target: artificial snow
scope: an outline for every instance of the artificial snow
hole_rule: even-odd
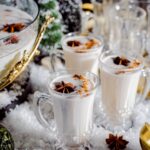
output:
[[[4,92],[0,92],[0,109],[5,107],[9,104],[11,103],[12,99],[9,95],[7,91],[2,91]]]
[[[53,146],[55,142],[55,137],[53,140],[52,134],[48,130],[41,126],[36,117],[35,117],[33,105],[34,97],[33,95],[30,95],[29,101],[15,107],[15,110],[11,109],[9,113],[6,115],[5,119],[1,122],[4,126],[8,128],[12,135],[15,142],[15,144],[16,150],[51,150],[55,149]],[[133,127],[128,130],[127,132],[123,133],[122,134],[124,138],[125,139],[129,141],[129,143],[127,146],[127,150],[141,150],[141,147],[139,141],[139,137],[140,131],[145,122],[150,122],[150,101],[148,100],[143,101],[143,102],[136,104],[135,108],[131,117],[133,121]],[[50,76],[50,71],[45,68],[46,67],[36,65],[31,63],[30,68],[30,81],[35,91],[39,91],[47,93],[47,82]],[[89,142],[90,147],[89,150],[108,150],[105,140],[108,136],[110,132],[106,130],[100,126],[97,126],[95,120],[94,121],[94,125],[92,133]],[[11,92],[4,91],[0,93],[0,108],[4,107],[10,103],[11,99],[10,94]],[[101,108],[97,105],[100,101],[100,97],[96,95],[96,103],[94,111],[94,118],[99,117],[98,109],[100,109]],[[47,116],[53,116],[53,114],[48,114],[53,112],[52,111],[47,112]],[[16,96],[14,95],[13,99]]]

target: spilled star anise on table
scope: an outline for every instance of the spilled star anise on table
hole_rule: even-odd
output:
[[[109,138],[106,139],[106,143],[108,144],[108,148],[111,150],[123,150],[127,147],[126,146],[129,142],[123,139],[123,136],[119,136],[111,134],[109,134]]]
[[[75,86],[71,83],[70,82],[64,83],[66,82],[63,81],[55,83],[55,89],[57,92],[64,93],[71,93],[75,91],[76,86]]]

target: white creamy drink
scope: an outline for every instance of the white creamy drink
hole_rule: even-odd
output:
[[[142,65],[140,61],[136,59],[131,57],[127,57],[123,55],[105,55],[107,56],[103,58],[101,56],[100,60],[101,70],[101,75],[102,95],[102,101],[106,115],[107,115],[110,126],[114,127],[116,126],[120,126],[125,125],[123,126],[128,126],[128,123],[124,124],[122,120],[129,119],[130,115],[132,112],[135,102],[137,91],[137,89],[141,73],[141,69],[140,69]]]
[[[33,21],[33,17],[28,14],[25,12],[17,8],[4,5],[0,5],[0,77],[2,77],[2,71],[7,69],[8,65],[11,69],[11,65],[15,65],[15,63],[21,59],[25,51],[29,54],[36,38],[36,33],[34,30],[32,25],[29,26],[29,24]]]
[[[93,110],[94,96],[95,92],[91,92],[95,87],[94,83],[92,83],[88,77],[80,75],[71,75],[67,74],[69,75],[65,75],[58,77],[51,82],[50,87],[54,90],[50,90],[50,94],[56,98],[53,100],[54,112],[54,116],[56,121],[58,132],[64,143],[69,146],[74,146],[78,144],[84,143],[87,138],[88,133],[89,133],[92,126],[92,118]]]
[[[88,71],[92,72],[96,74],[98,73],[98,57],[101,53],[103,46],[102,38],[101,40],[97,38],[91,36],[75,35],[68,35],[63,39],[62,44],[64,52],[66,67],[69,69],[78,69],[79,71],[79,73],[84,71]]]

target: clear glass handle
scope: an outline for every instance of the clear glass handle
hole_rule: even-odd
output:
[[[52,100],[51,96],[47,94],[39,92],[40,91],[38,91],[34,93],[34,99],[33,104],[34,108],[34,112],[37,118],[41,125],[49,130],[51,130],[49,131],[53,134],[55,134],[56,130],[54,126],[55,125],[50,125],[44,118],[41,112],[40,103],[48,103],[48,104],[53,106],[53,104],[51,100]]]
[[[140,98],[140,102],[141,101],[145,100],[150,89],[150,69],[146,69],[142,71],[143,76],[145,79],[145,83],[142,94]]]

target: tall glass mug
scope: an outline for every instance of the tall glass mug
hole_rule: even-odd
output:
[[[105,39],[106,40],[108,39],[109,29],[109,22],[108,24],[109,19],[109,15],[113,15],[114,14],[109,14],[110,10],[114,5],[113,0],[103,0],[105,1],[99,0],[92,0],[93,6],[94,18],[95,22],[93,31],[94,33],[94,35],[103,35],[103,36]]]
[[[105,119],[102,123],[103,126],[108,129],[115,132],[122,131],[126,130],[132,126],[132,122],[130,118],[131,115],[136,102],[137,90],[139,80],[142,74],[147,78],[149,73],[149,72],[143,69],[143,65],[142,60],[137,57],[120,52],[109,51],[105,51],[100,57],[100,65],[101,71],[100,75],[101,79],[102,101],[102,105],[104,110],[105,116],[106,114]],[[148,84],[143,91],[143,95],[139,98],[144,99],[148,90]]]
[[[130,4],[134,7],[138,7],[137,6],[145,10],[146,14],[145,25],[144,29],[145,31],[145,49],[149,54],[150,52],[150,1],[148,0],[130,0]]]
[[[64,37],[62,41],[62,45],[64,52],[65,61],[67,69],[78,69],[79,73],[84,71],[88,71],[98,74],[98,58],[101,53],[103,46],[103,41],[101,36],[100,36],[97,38],[89,35],[83,35],[79,33],[70,33]]]
[[[136,53],[142,53],[144,49],[144,39],[143,30],[146,20],[146,11],[142,8],[128,4],[128,2],[124,1],[119,3],[118,3],[111,9],[109,19],[110,28],[109,37],[109,49],[116,50],[122,50],[131,52]]]
[[[52,75],[54,78],[48,82],[48,85],[49,95],[42,93],[36,92],[34,101],[35,111],[37,118],[42,125],[50,130],[50,133],[53,133],[57,135],[57,139],[61,141],[61,143],[59,144],[61,148],[78,148],[87,141],[92,128],[93,103],[94,103],[95,92],[99,83],[99,80],[97,76],[92,73],[89,72],[77,74],[68,73],[67,71],[62,71],[55,73]],[[41,103],[48,103],[53,106],[54,114],[54,119],[56,123],[57,133],[56,132],[54,133],[53,127],[47,123],[42,114],[40,108]],[[68,71],[71,72],[78,72],[74,70],[75,71]]]

